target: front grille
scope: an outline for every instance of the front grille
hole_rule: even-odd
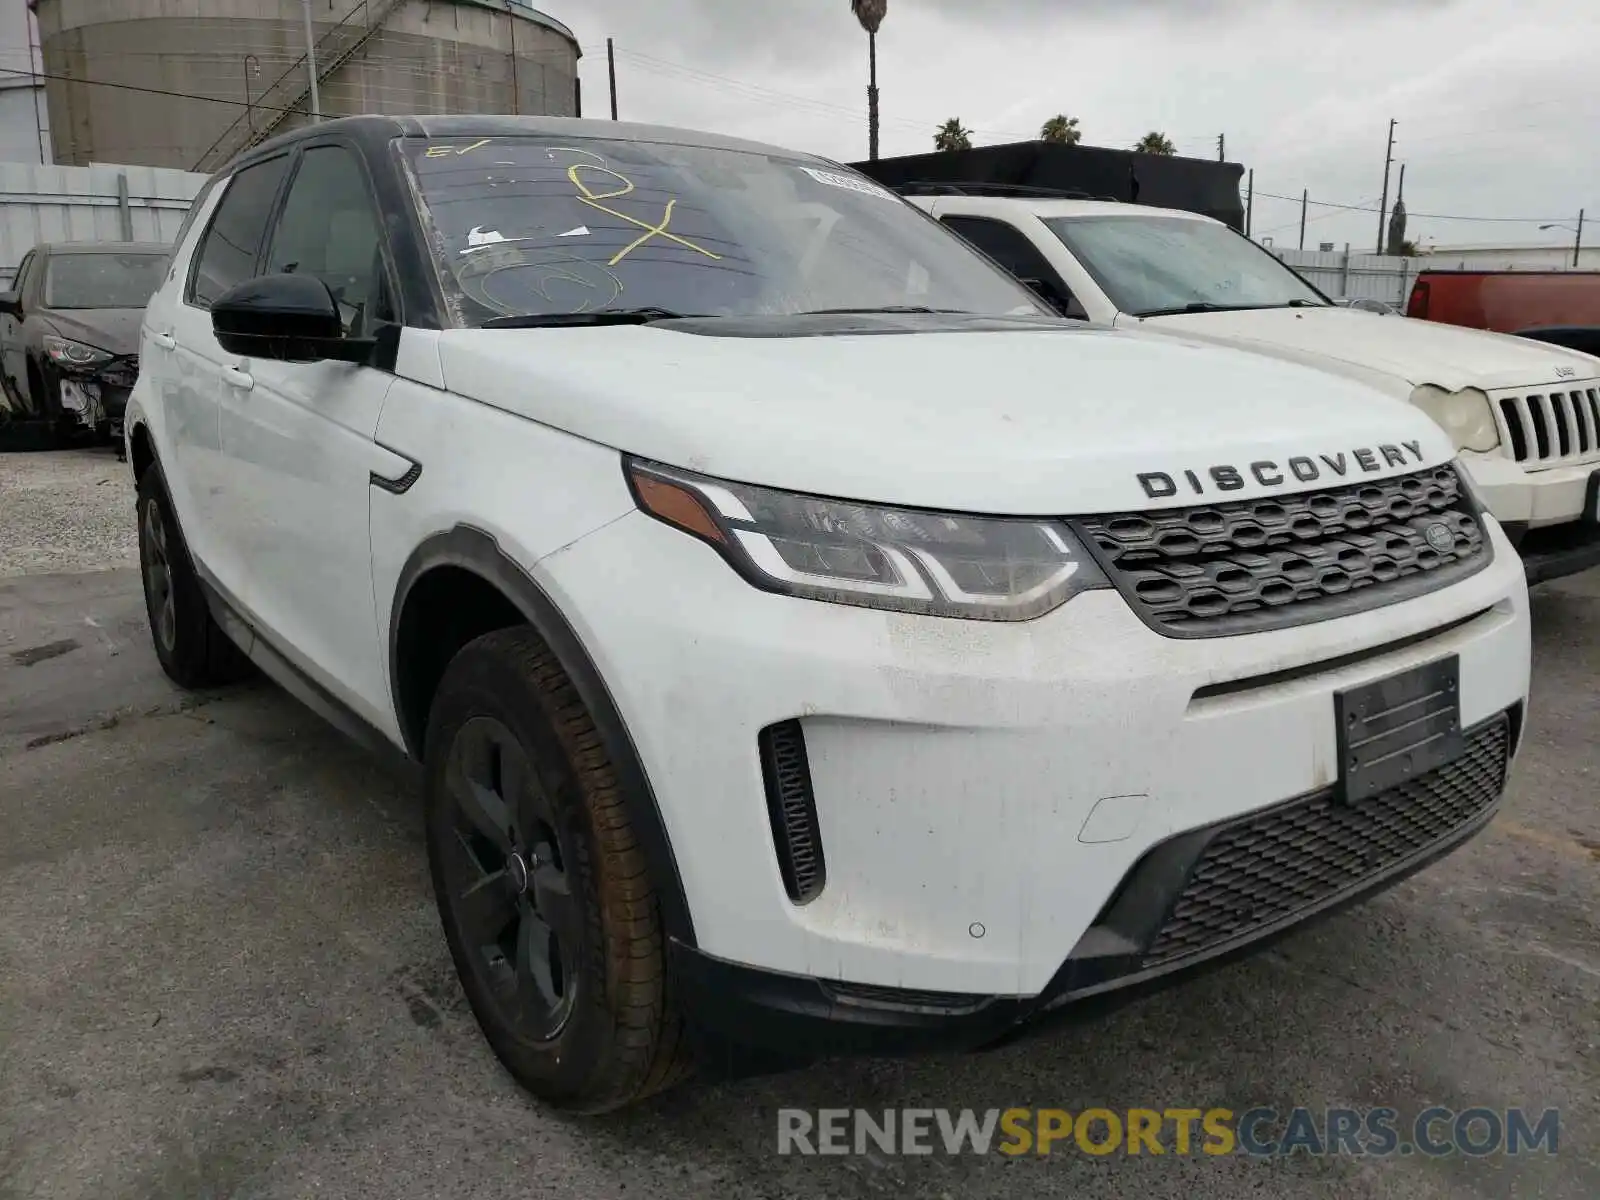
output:
[[[125,357],[115,360],[99,370],[96,377],[107,386],[130,389],[135,385],[137,379],[139,364],[137,355]]]
[[[1497,392],[1494,397],[1503,436],[1515,461],[1539,467],[1600,460],[1600,381],[1591,380],[1561,389],[1509,393]]]
[[[1136,612],[1156,631],[1175,638],[1221,636],[1313,622],[1391,603],[1453,583],[1486,565],[1490,558],[1481,523],[1453,467],[1446,465],[1408,475],[1286,496],[1221,504],[1083,518],[1071,523]]]
[[[1462,755],[1432,772],[1353,804],[1341,803],[1332,789],[1281,805],[1223,827],[1206,845],[1170,913],[1145,952],[1143,966],[1147,968],[1204,953],[1323,904],[1418,855],[1457,832],[1493,805],[1504,787],[1510,752],[1510,721],[1503,714],[1469,732]]]

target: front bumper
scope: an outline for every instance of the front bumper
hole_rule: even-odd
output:
[[[1096,929],[1118,896],[1181,891],[1182,860],[1169,849],[1295,798],[1316,798],[1339,778],[1333,694],[1453,653],[1459,660],[1462,725],[1518,714],[1527,696],[1530,649],[1526,590],[1519,561],[1495,522],[1486,523],[1496,555],[1488,568],[1449,588],[1359,615],[1245,636],[1182,641],[1149,630],[1114,592],[1086,592],[1046,618],[1018,624],[968,622],[885,613],[768,595],[748,586],[709,548],[640,514],[630,514],[539,564],[536,574],[592,656],[630,733],[657,798],[694,924],[695,946],[676,950],[687,1010],[709,1023],[741,1030],[757,1009],[787,1016],[843,1049],[859,1034],[866,1049],[914,1048],[925,1035],[981,1045],[1052,1004],[1190,968],[1189,958],[1133,969],[1144,948]],[[797,905],[785,888],[758,748],[763,729],[794,722],[802,728],[826,882],[815,897]],[[1447,831],[1333,892],[1250,936],[1265,936],[1418,864],[1489,817],[1489,805]],[[1138,874],[1164,845],[1160,878]]]
[[[1463,452],[1460,456],[1488,510],[1496,516],[1524,563],[1526,580],[1531,585],[1568,576],[1600,565],[1600,465],[1600,461],[1528,471],[1498,450],[1486,453]]]
[[[118,436],[138,368],[136,359],[125,356],[93,369],[73,369],[51,368],[56,377],[61,416],[72,420],[81,428],[90,433],[108,429],[113,437]]]
[[[1464,816],[1445,832],[1337,885],[1326,886],[1293,907],[1185,952],[1162,954],[1176,928],[1193,929],[1192,909],[1204,907],[1204,895],[1241,838],[1256,837],[1263,825],[1305,825],[1327,798],[1316,794],[1288,802],[1259,817],[1248,816],[1179,835],[1151,849],[1126,878],[1044,989],[1035,996],[948,994],[856,985],[752,968],[674,944],[673,966],[681,1000],[706,1052],[726,1051],[735,1070],[755,1051],[794,1061],[847,1054],[887,1055],[977,1050],[1045,1029],[1055,1017],[1128,1000],[1255,952],[1281,937],[1384,891],[1452,852],[1484,829],[1499,809],[1504,777],[1525,716],[1520,705],[1478,727],[1476,751],[1466,762],[1418,783],[1434,799],[1465,774],[1476,776],[1463,799]],[[1400,805],[1389,795],[1365,806],[1374,814],[1390,814]],[[1306,865],[1286,858],[1273,865],[1286,872]],[[1483,743],[1499,739],[1506,757],[1499,759]]]

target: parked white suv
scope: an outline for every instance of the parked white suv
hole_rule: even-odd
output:
[[[1448,431],[1482,496],[1523,556],[1530,584],[1600,565],[1600,359],[1533,340],[1414,320],[1374,320],[1376,314],[1332,302],[1267,251],[1218,221],[1194,213],[1115,203],[1017,196],[1012,188],[987,196],[980,185],[903,189],[917,204],[1043,292],[1064,312],[1117,327],[1143,326],[1283,356],[1343,373],[1422,408]]]
[[[237,676],[251,661],[343,727],[422,764],[428,845],[444,930],[470,1004],[496,1053],[521,1082],[550,1102],[593,1112],[629,1102],[674,1080],[695,1047],[798,1055],[988,1045],[1065,1003],[1213,961],[1389,883],[1461,843],[1493,816],[1523,727],[1530,654],[1526,590],[1517,556],[1458,473],[1447,437],[1420,412],[1335,376],[1243,352],[1070,323],[905,202],[837,164],[769,147],[648,126],[535,118],[364,118],[332,121],[256,147],[203,191],[145,321],[142,372],[127,415],[154,646],[172,679],[197,687]]]

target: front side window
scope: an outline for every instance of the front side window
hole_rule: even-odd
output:
[[[1120,311],[1139,317],[1204,311],[1297,306],[1325,306],[1328,302],[1271,254],[1225,225],[1204,220],[1131,215],[1044,218],[1045,225],[1062,241]]]
[[[314,276],[326,283],[339,303],[347,335],[357,334],[378,315],[383,293],[379,225],[360,164],[348,150],[337,146],[318,146],[306,151],[292,182],[270,245],[266,273],[300,273]]]
[[[241,169],[231,180],[204,236],[190,287],[190,301],[206,309],[232,287],[253,277],[258,256],[275,199],[289,160],[285,155]]]
[[[901,198],[856,174],[804,157],[665,143],[521,137],[402,141],[441,281],[458,321],[471,326],[498,317],[648,308],[688,315],[748,316],[913,308],[987,315],[1051,316],[1027,290]]]
[[[109,309],[143,309],[164,279],[169,260],[168,255],[151,253],[55,253],[49,258],[45,280],[43,307],[60,310]]]
[[[1060,306],[1075,313],[1081,310],[1070,290],[1044,255],[1022,231],[1002,221],[990,218],[953,214],[940,217],[941,222],[962,236],[1019,279],[1033,279],[1054,293]]]

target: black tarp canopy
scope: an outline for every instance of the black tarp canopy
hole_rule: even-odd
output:
[[[1243,233],[1245,215],[1239,187],[1245,169],[1236,163],[1035,141],[882,159],[850,164],[857,170],[890,188],[919,183],[1023,186],[1081,193],[1094,197],[1190,211],[1221,220]]]

